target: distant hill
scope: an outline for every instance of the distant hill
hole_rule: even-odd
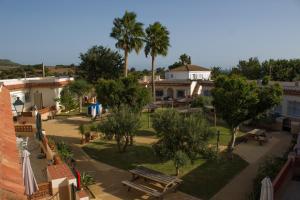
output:
[[[20,64],[19,64],[7,59],[0,59],[0,70],[11,69],[11,68],[15,68],[20,66]]]

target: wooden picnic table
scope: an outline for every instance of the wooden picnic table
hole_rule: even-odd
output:
[[[267,142],[269,138],[268,137],[265,130],[263,129],[254,129],[252,130],[248,132],[247,131],[246,139],[246,143],[249,140],[253,140],[258,141],[260,145],[261,145],[266,142]]]
[[[122,183],[127,186],[129,191],[131,187],[132,188],[144,192],[150,195],[158,198],[162,198],[162,196],[168,192],[172,191],[176,191],[177,188],[182,181],[182,180],[174,176],[170,176],[154,170],[144,167],[140,166],[136,168],[128,171],[132,174],[132,179],[129,181],[123,181]],[[145,181],[149,181],[160,184],[163,188],[163,191],[161,192],[157,190],[145,186],[141,184],[138,184],[133,181],[135,181],[140,178],[141,178],[145,180]]]

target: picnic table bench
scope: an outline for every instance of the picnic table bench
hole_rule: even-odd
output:
[[[128,171],[132,174],[132,179],[129,181],[122,181],[123,185],[129,186],[128,187],[128,191],[132,188],[145,193],[149,195],[160,199],[163,198],[163,195],[171,191],[176,191],[177,188],[182,181],[182,180],[174,176],[170,176],[154,170],[144,167],[140,166],[136,168]],[[159,191],[150,187],[139,184],[135,182],[133,182],[140,178],[141,178],[145,180],[145,181],[149,181],[160,184],[163,188],[163,190]]]
[[[263,129],[254,129],[250,131],[249,131],[246,136],[246,143],[248,140],[252,140],[259,141],[257,142],[261,145],[264,143],[268,142],[269,138],[269,136],[267,135],[265,130]]]

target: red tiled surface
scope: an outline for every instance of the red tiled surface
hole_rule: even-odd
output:
[[[69,179],[73,179],[75,178],[70,169],[66,164],[60,164],[56,165],[52,165],[47,167],[49,174],[50,175],[52,179],[58,179],[67,177],[65,178]]]
[[[15,130],[12,117],[10,97],[9,91],[3,86],[0,92],[0,199],[25,199],[23,182],[21,168],[19,161],[18,153],[16,143],[16,139]]]

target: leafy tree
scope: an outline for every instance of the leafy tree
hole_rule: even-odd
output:
[[[256,80],[262,78],[262,74],[261,65],[258,59],[256,58],[249,58],[249,60],[247,61],[243,60],[239,61],[239,65],[238,63],[237,68],[241,75],[245,76],[248,79],[252,80]]]
[[[214,80],[220,75],[222,74],[222,71],[220,67],[212,67],[211,72],[211,78]]]
[[[155,130],[159,139],[159,141],[153,146],[155,151],[158,156],[164,159],[173,161],[176,170],[176,174],[179,175],[179,169],[185,165],[189,161],[193,162],[203,150],[206,146],[206,142],[208,138],[210,133],[208,124],[204,118],[198,114],[193,114],[186,117],[179,114],[179,112],[173,109],[166,110],[154,113],[153,118],[153,127]]]
[[[115,45],[117,49],[118,48],[124,50],[124,56],[125,60],[124,69],[124,73],[125,77],[127,77],[128,65],[128,54],[133,50],[135,50],[137,54],[142,49],[143,45],[143,36],[144,38],[143,24],[139,22],[136,21],[136,14],[133,12],[127,12],[127,10],[122,18],[115,18],[113,22],[114,26],[110,35],[112,37],[118,41]]]
[[[188,55],[184,53],[185,54],[180,55],[179,59],[180,60],[176,62],[168,67],[169,69],[170,70],[183,65],[191,64],[191,57]]]
[[[119,107],[123,104],[127,105],[133,108],[137,112],[141,110],[144,106],[150,102],[150,95],[148,89],[140,85],[137,80],[133,77],[126,77],[128,78],[123,78],[116,80],[101,80],[96,86],[97,99],[101,102],[104,107]]]
[[[205,108],[203,107],[212,105],[212,98],[209,96],[199,96],[194,99],[193,100],[191,103],[191,107],[194,108],[198,107],[201,108]]]
[[[64,110],[67,111],[69,111],[74,109],[78,107],[78,103],[76,99],[75,94],[71,92],[69,87],[67,86],[63,88],[60,94],[60,98],[56,99],[54,99],[64,106]]]
[[[91,89],[91,85],[86,82],[85,80],[79,79],[80,80],[76,80],[69,85],[69,89],[72,93],[76,94],[77,97],[79,101],[79,111],[82,112],[82,100],[83,96],[89,93]]]
[[[140,118],[138,114],[134,112],[127,106],[120,106],[120,107],[113,110],[112,114],[108,116],[106,120],[101,123],[99,127],[102,132],[109,138],[114,138],[116,140],[119,152],[125,152],[127,147],[129,144],[131,140],[140,126]]]
[[[146,57],[151,56],[151,60],[152,80],[152,95],[154,102],[155,100],[155,80],[154,82],[155,75],[155,71],[154,67],[155,63],[155,58],[159,55],[166,56],[168,51],[168,47],[170,46],[169,41],[169,32],[165,26],[158,22],[153,23],[155,24],[150,24],[148,28],[147,28],[145,32],[146,32],[145,40],[146,44],[145,49],[145,53]]]
[[[182,64],[184,65],[191,64],[191,57],[184,53],[185,54],[180,55],[179,59]]]
[[[81,62],[78,68],[77,73],[80,78],[83,79],[87,80],[92,83],[96,83],[99,79],[103,78],[104,79],[113,79],[117,78],[121,75],[123,67],[123,58],[118,52],[102,46],[93,46],[93,47],[89,49],[86,53],[81,53],[80,56]]]
[[[234,75],[235,76],[219,76],[215,81],[215,86],[213,90],[212,89],[213,102],[218,114],[220,114],[225,122],[229,125],[232,135],[231,140],[229,144],[229,153],[231,153],[234,147],[235,143],[236,133],[238,128],[241,123],[247,120],[251,119],[260,114],[272,108],[280,103],[282,94],[282,88],[278,85],[258,86],[255,81],[249,82],[245,78]]]

